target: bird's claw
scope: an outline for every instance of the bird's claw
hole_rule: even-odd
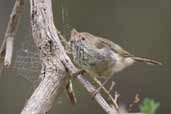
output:
[[[97,89],[94,90],[94,91],[90,93],[91,98],[94,99],[94,97],[95,97],[98,92],[99,94],[99,90]]]

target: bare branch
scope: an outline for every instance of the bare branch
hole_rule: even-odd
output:
[[[116,109],[111,107],[105,100],[101,95],[100,93],[97,93],[95,97],[95,99],[97,102],[101,107],[107,114],[118,114],[117,110]],[[95,91],[95,87],[88,81],[84,79],[80,74],[78,77],[77,75],[77,78],[80,82],[86,89],[89,93],[91,93]]]
[[[70,72],[72,74],[76,73],[78,70],[71,61],[69,57],[67,55],[58,37],[57,31],[54,25],[53,21],[53,17],[51,4],[51,0],[30,0],[31,10],[31,22],[33,37],[36,45],[40,50],[40,55],[42,63],[45,67],[45,74],[41,74],[45,77],[28,101],[21,113],[22,114],[43,114],[49,111],[53,103],[55,96],[60,94],[66,84],[66,74],[65,76],[66,71],[61,63],[61,61]],[[106,112],[106,113],[111,114],[116,114],[116,110],[115,112],[107,103],[99,93],[95,97],[96,100]],[[83,85],[90,92],[91,92],[95,89],[94,88],[89,82],[85,80],[80,76],[78,76],[78,78]],[[60,73],[59,71],[60,68]]]
[[[3,62],[4,59],[3,58],[2,59],[0,55],[0,78],[2,76],[3,68],[4,67]]]
[[[53,104],[54,100],[57,95],[61,94],[63,90],[66,86],[67,78],[67,72],[68,70],[70,74],[74,74],[79,71],[74,65],[66,53],[63,46],[60,41],[58,36],[57,31],[54,25],[53,19],[52,8],[51,0],[30,0],[31,11],[31,23],[34,42],[40,51],[40,57],[43,67],[44,73],[40,76],[45,78],[42,80],[37,88],[27,102],[21,113],[22,114],[44,114],[48,112],[51,108]],[[102,96],[98,93],[95,97],[95,99],[97,102],[107,114],[118,114],[118,112],[107,103]],[[92,93],[95,89],[93,85],[86,80],[80,75],[76,77],[86,89],[88,92]]]
[[[15,3],[12,11],[10,17],[7,27],[5,34],[4,39],[0,48],[0,56],[2,56],[2,54],[5,50],[5,55],[4,64],[5,66],[9,66],[11,64],[13,49],[13,41],[16,34],[19,23],[20,18],[23,10],[24,0],[16,0],[16,2]],[[6,48],[5,46],[6,43]]]
[[[6,41],[6,52],[5,50],[6,53],[5,54],[4,65],[8,67],[8,66],[12,64],[11,63],[13,52],[13,45],[14,37],[8,37]]]
[[[22,114],[44,114],[48,112],[51,108],[54,100],[55,100],[56,96],[59,95],[64,88],[66,84],[65,80],[67,80],[63,78],[66,78],[65,75],[64,67],[61,68],[63,69],[52,69],[51,71],[47,71],[47,74],[46,72],[45,77],[41,82],[38,87],[34,92],[30,98],[29,99],[27,103],[21,113]],[[56,67],[60,68],[58,67],[64,66],[59,62],[61,61],[53,61],[56,63],[53,65],[59,65]],[[47,70],[49,70],[53,67],[51,67]]]
[[[44,77],[44,79],[42,80],[37,88],[29,99],[21,113],[22,114],[44,114],[48,112],[51,108],[54,100],[57,95],[61,94],[65,86],[66,86],[67,78],[65,69],[63,65],[59,59],[59,57],[64,49],[58,37],[53,21],[53,17],[51,4],[51,0],[30,0],[31,26],[32,28],[33,38],[36,45],[40,51],[40,58],[42,63],[43,69],[42,68],[43,74],[42,73],[40,77]],[[58,53],[58,55],[55,54]]]

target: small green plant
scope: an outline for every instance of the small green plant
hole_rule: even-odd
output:
[[[156,110],[159,108],[160,104],[159,103],[154,101],[153,99],[145,98],[143,102],[140,106],[140,112],[141,112],[145,114],[155,114]]]

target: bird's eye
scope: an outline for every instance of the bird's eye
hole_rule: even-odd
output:
[[[82,37],[83,42],[85,39],[85,37]]]

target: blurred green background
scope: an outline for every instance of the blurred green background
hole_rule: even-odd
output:
[[[119,102],[126,107],[132,102],[136,92],[140,95],[141,100],[146,97],[151,98],[159,102],[161,106],[158,111],[158,114],[167,114],[171,113],[170,109],[171,93],[171,76],[170,78],[171,70],[171,54],[169,50],[171,49],[171,29],[171,0],[71,0],[66,0],[68,14],[70,24],[79,31],[85,31],[101,37],[107,38],[117,43],[135,55],[154,59],[162,61],[164,65],[151,67],[143,64],[136,64],[113,77],[113,79],[116,83],[115,89],[120,93]],[[32,84],[14,72],[9,72],[9,70],[5,69],[0,79],[0,114],[19,114],[30,94],[33,90]],[[96,113],[100,114],[104,113],[97,103],[91,99],[89,95],[85,90],[77,81],[74,81],[74,85],[77,95],[79,103],[73,107],[69,102],[64,92],[59,99],[57,99],[53,108],[49,114],[53,114],[57,113],[64,114],[68,113],[72,114],[88,113],[92,114]],[[14,0],[0,0],[0,23],[1,27],[0,32],[1,37],[0,42],[1,43],[14,2]],[[15,52],[21,44],[24,36],[28,34],[27,30],[29,21],[29,4],[26,0],[25,10],[19,28],[20,26],[15,43]],[[62,28],[61,21],[59,0],[53,0],[54,16],[57,28]],[[137,111],[137,105],[131,110],[133,111]]]

